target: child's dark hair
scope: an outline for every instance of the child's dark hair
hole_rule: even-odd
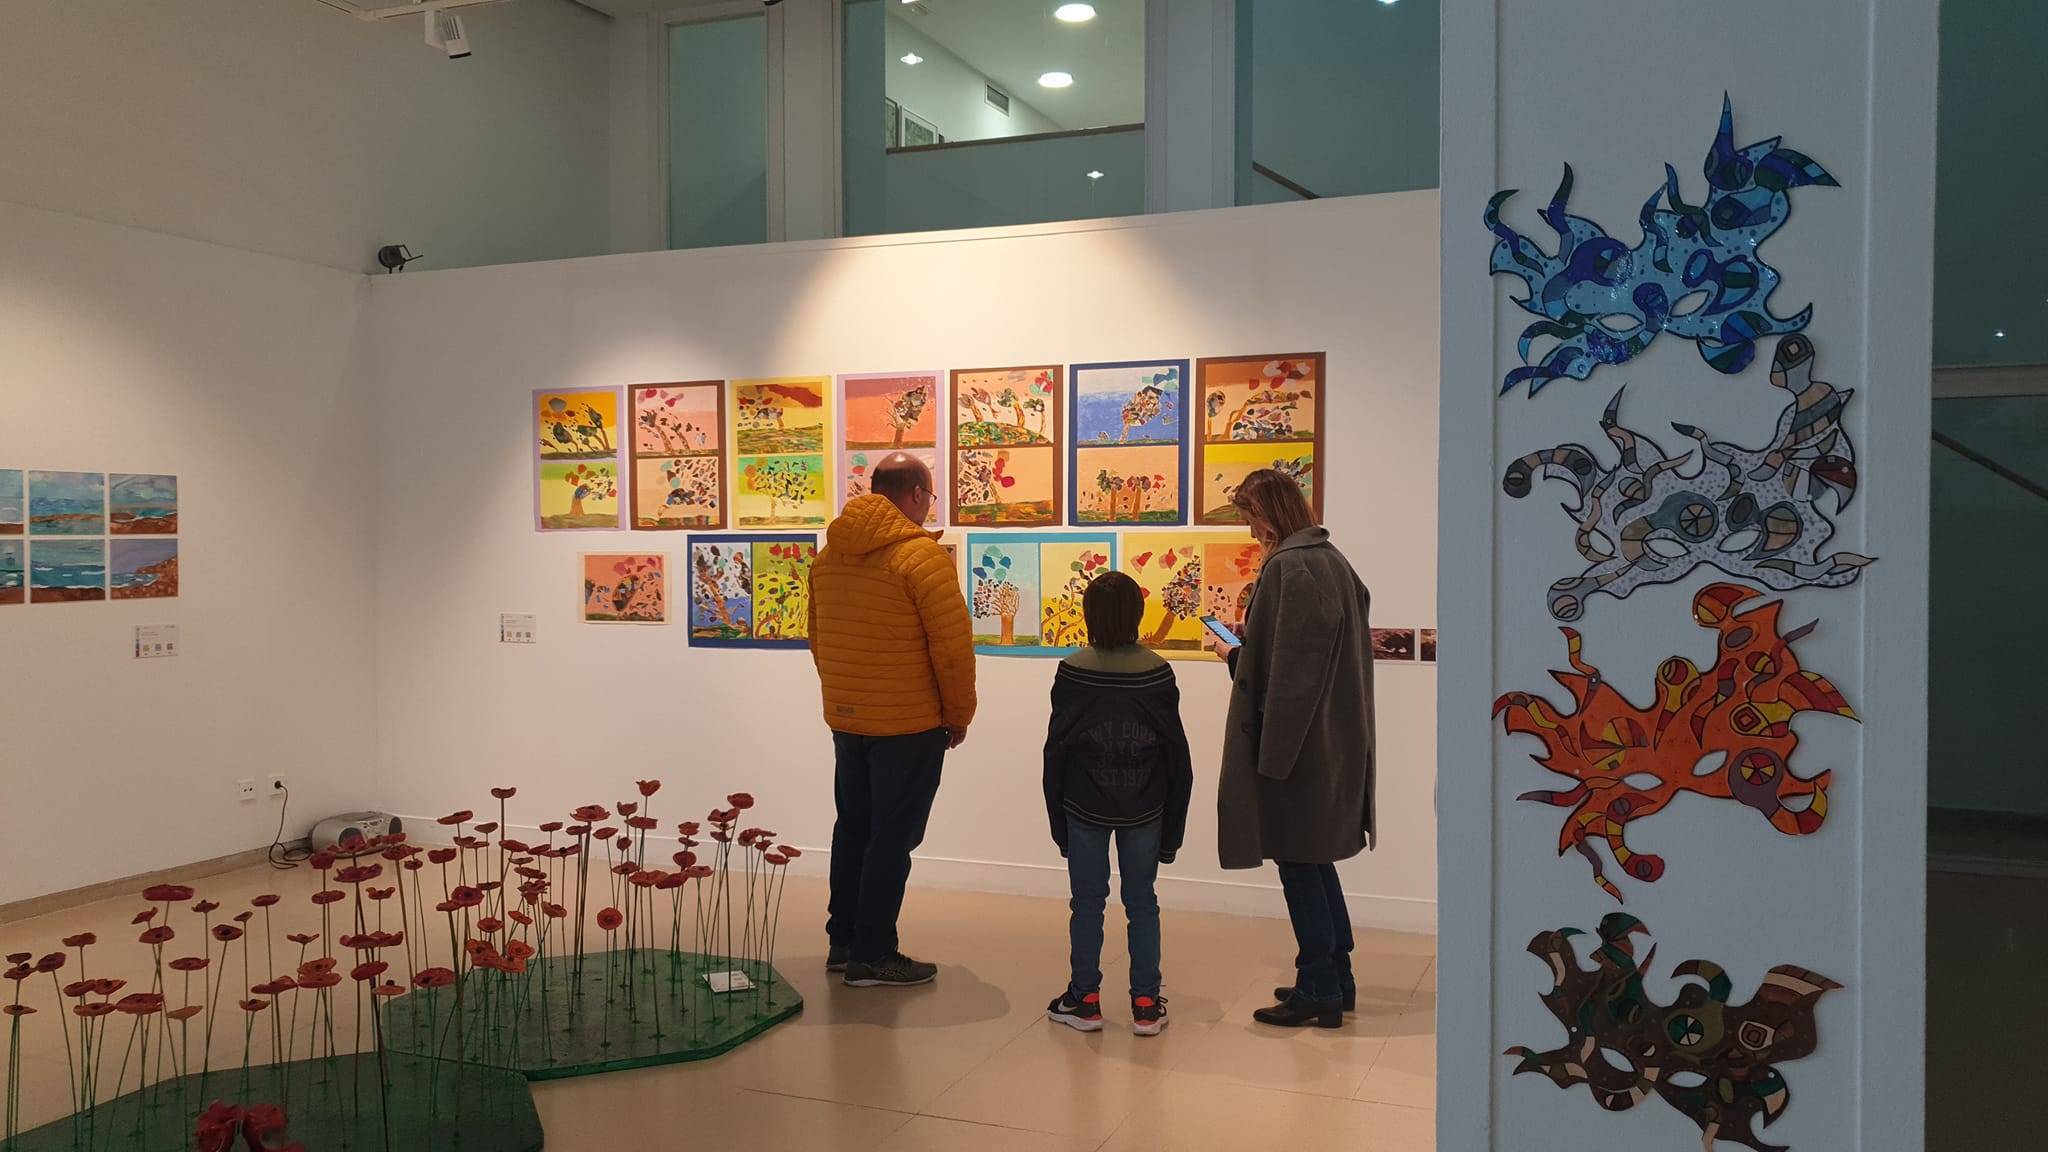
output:
[[[1095,578],[1084,592],[1082,608],[1090,647],[1106,649],[1131,646],[1137,643],[1139,626],[1144,612],[1144,598],[1136,582],[1129,575],[1111,570]]]

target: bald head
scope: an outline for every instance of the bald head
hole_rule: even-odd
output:
[[[897,451],[876,464],[871,477],[871,491],[890,500],[914,523],[921,523],[929,509],[929,501],[934,498],[932,472],[919,458]]]

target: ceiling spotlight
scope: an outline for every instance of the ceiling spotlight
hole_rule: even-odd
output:
[[[2003,340],[2002,339],[2006,338],[2006,332],[2001,329],[1994,331],[1994,338]]]
[[[923,58],[913,52],[904,54],[900,59],[902,63],[913,66],[923,62]]]
[[[1096,9],[1089,3],[1066,3],[1060,5],[1055,11],[1054,15],[1057,20],[1068,23],[1084,23],[1096,17]]]
[[[1092,170],[1086,173],[1087,178],[1094,180],[1100,180],[1105,174],[1099,170]]]
[[[1391,6],[1397,2],[1397,0],[1378,0],[1379,3],[1384,6]]]
[[[1040,86],[1052,89],[1063,89],[1072,86],[1074,79],[1070,73],[1063,71],[1048,71],[1039,76],[1037,82]]]

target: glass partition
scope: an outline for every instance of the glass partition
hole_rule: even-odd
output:
[[[842,128],[843,220],[845,235],[858,235],[1014,224],[1134,214],[1144,211],[1144,0],[1096,0],[1089,4],[1032,0],[848,0],[843,6]]]
[[[691,248],[764,242],[767,234],[767,36],[765,16],[756,14],[672,25],[668,29],[667,152],[668,179],[668,241],[670,248]]]
[[[1440,10],[1438,0],[1239,0],[1236,6],[1237,204],[1254,204],[1437,187],[1438,182]]]

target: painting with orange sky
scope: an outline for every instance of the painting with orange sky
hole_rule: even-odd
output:
[[[944,458],[939,450],[946,389],[943,371],[843,375],[838,378],[842,429],[837,462],[840,504],[868,492],[873,468],[893,452],[904,451],[925,462],[934,474],[933,492],[946,493]],[[938,527],[944,524],[944,501],[935,500],[925,526]]]
[[[682,383],[634,386],[630,391],[632,407],[632,526],[638,530],[720,529],[726,527],[724,381],[698,381]]]

